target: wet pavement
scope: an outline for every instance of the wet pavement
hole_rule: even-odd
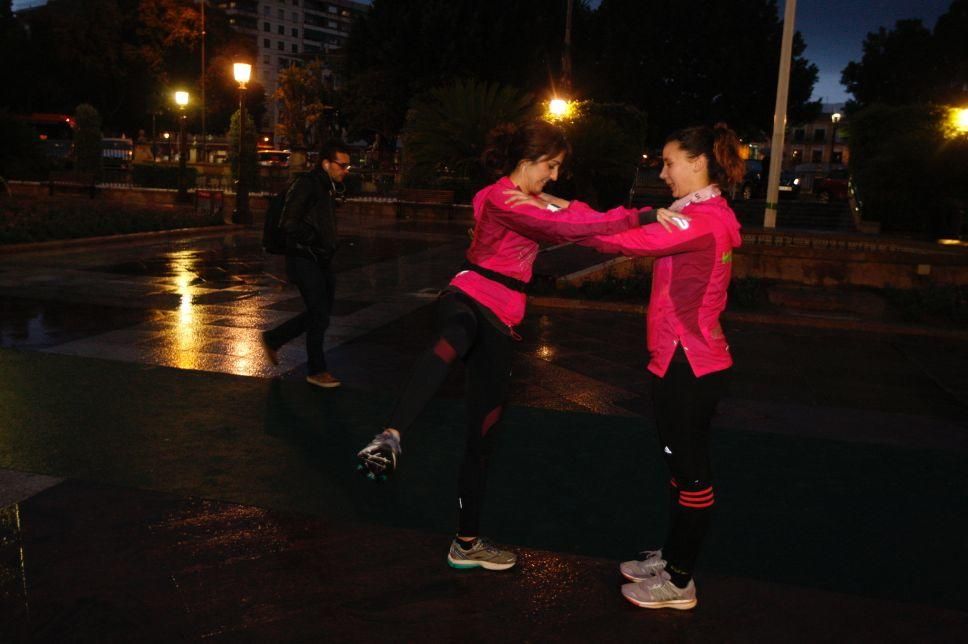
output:
[[[0,641],[368,640],[485,641],[617,640],[698,641],[954,641],[968,626],[966,531],[968,527],[968,343],[957,338],[860,332],[752,320],[726,324],[736,362],[729,396],[716,419],[717,516],[698,576],[700,606],[688,614],[639,610],[620,599],[615,562],[655,545],[664,533],[664,471],[653,441],[642,317],[612,311],[531,307],[515,357],[513,391],[495,456],[484,522],[490,537],[519,547],[522,564],[510,573],[454,572],[444,562],[455,513],[453,501],[463,422],[459,368],[408,435],[399,478],[384,486],[368,485],[353,473],[353,455],[378,427],[415,356],[427,344],[434,294],[460,262],[466,245],[465,222],[429,223],[355,217],[342,223],[336,310],[326,344],[331,368],[346,385],[327,392],[305,384],[305,356],[300,339],[283,349],[278,368],[263,360],[257,333],[300,311],[299,294],[282,282],[280,261],[262,254],[255,229],[0,257],[0,611]]]

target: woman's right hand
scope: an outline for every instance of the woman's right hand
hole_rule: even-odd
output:
[[[503,190],[504,194],[508,196],[505,203],[510,206],[515,206],[523,204],[531,205],[541,209],[545,209],[547,204],[536,198],[519,190]]]

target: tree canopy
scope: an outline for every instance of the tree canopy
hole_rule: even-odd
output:
[[[868,34],[864,41],[862,59],[848,64],[842,72],[841,81],[853,98],[854,107],[862,107],[879,103],[889,105],[902,105],[920,103],[950,103],[963,102],[968,95],[968,0],[955,0],[945,14],[940,17],[933,31],[924,26],[920,19],[899,20],[891,31],[884,28]]]
[[[578,98],[630,103],[648,114],[650,139],[657,142],[670,130],[690,124],[725,120],[742,134],[768,131],[772,123],[782,27],[774,0],[737,0],[730,2],[677,3],[666,0],[603,0],[599,8],[592,12],[584,2],[576,2],[572,28],[574,90]],[[491,0],[485,3],[468,0],[374,0],[371,11],[356,23],[348,44],[347,70],[350,78],[345,100],[355,126],[394,136],[402,129],[405,112],[413,96],[461,77],[511,85],[545,99],[561,77],[561,57],[565,23],[565,4],[559,0]],[[806,46],[798,34],[795,44],[790,87],[790,118],[794,121],[808,117],[819,106],[808,102],[818,70],[803,57]]]
[[[6,92],[2,104],[14,112],[51,112],[72,113],[77,104],[86,102],[96,107],[103,116],[105,128],[133,134],[150,123],[151,115],[174,110],[170,93],[177,87],[189,89],[196,98],[199,94],[201,28],[199,5],[191,0],[50,0],[47,5],[9,16],[10,0],[4,0],[5,8],[0,13],[0,56],[4,61],[3,72],[7,86],[28,87],[30,91]],[[234,31],[224,13],[209,4],[206,12],[207,74],[207,95],[216,99],[208,104],[224,111],[224,115],[209,109],[210,121],[220,121],[226,125],[235,106],[220,99],[220,91],[235,95],[235,83],[214,85],[210,82],[226,75],[211,68],[240,53],[252,60],[256,45]]]

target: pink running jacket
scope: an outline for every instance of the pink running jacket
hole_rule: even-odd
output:
[[[601,213],[578,201],[572,201],[567,209],[552,211],[525,204],[512,207],[505,203],[509,197],[503,191],[517,189],[507,176],[478,192],[472,201],[476,223],[473,241],[465,257],[472,263],[527,283],[532,278],[532,267],[539,248],[538,242],[558,243],[576,241],[595,235],[606,235],[622,232],[639,226],[639,210],[620,207]],[[526,295],[467,269],[455,275],[450,284],[492,311],[505,324],[512,327],[520,323],[525,313]]]
[[[718,317],[726,306],[728,287],[731,275],[732,250],[741,245],[740,226],[733,212],[723,197],[717,197],[688,205],[681,211],[692,218],[687,229],[666,231],[660,224],[651,224],[623,233],[604,237],[600,236],[581,242],[606,253],[618,253],[628,256],[655,256],[647,318],[647,344],[651,357],[648,369],[659,377],[663,377],[680,342],[694,374],[698,377],[730,367],[733,361]]]

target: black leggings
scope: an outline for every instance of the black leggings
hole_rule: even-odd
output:
[[[672,476],[670,483],[670,528],[663,550],[663,557],[668,562],[666,569],[673,577],[673,581],[679,585],[691,578],[702,543],[710,525],[710,514],[714,501],[710,460],[710,424],[718,402],[724,393],[727,382],[727,372],[720,371],[697,378],[686,361],[674,360],[663,378],[653,377],[652,391],[656,423],[663,456]]]
[[[486,468],[497,424],[501,417],[510,381],[512,346],[510,337],[503,333],[484,317],[474,302],[461,293],[447,292],[438,299],[435,314],[436,338],[431,348],[419,357],[386,425],[403,433],[413,422],[443,383],[451,366],[458,358],[464,361],[466,370],[466,401],[467,421],[465,453],[460,470],[458,489],[459,536],[478,536],[481,509],[486,481]]]

